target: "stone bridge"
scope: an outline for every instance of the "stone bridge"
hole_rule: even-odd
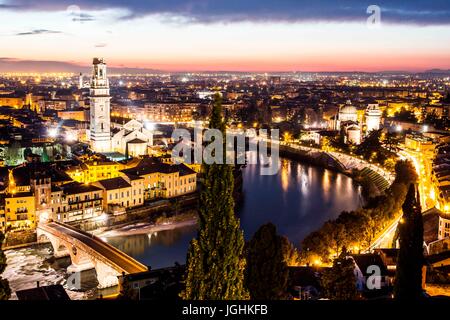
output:
[[[60,223],[51,221],[51,222],[38,224],[37,233],[38,242],[50,242],[54,250],[54,255],[56,258],[70,256],[71,260],[71,264],[67,270],[71,273],[95,268],[100,288],[104,288],[114,286],[118,284],[118,276],[123,273],[129,274],[147,271],[147,267],[116,248],[106,243],[99,238],[88,233],[67,225]]]

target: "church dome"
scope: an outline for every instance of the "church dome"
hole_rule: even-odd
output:
[[[349,115],[357,114],[357,110],[356,107],[352,106],[350,100],[348,100],[345,106],[341,108],[339,112],[340,114]]]
[[[342,108],[339,112],[341,114],[356,114],[357,112],[356,108],[353,106],[346,106]]]

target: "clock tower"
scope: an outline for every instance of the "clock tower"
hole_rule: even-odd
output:
[[[91,148],[96,152],[107,152],[111,151],[110,115],[110,98],[109,82],[106,73],[106,64],[102,58],[93,58],[93,65],[92,78],[90,84],[90,136]]]

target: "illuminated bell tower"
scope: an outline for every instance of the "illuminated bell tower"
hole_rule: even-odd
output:
[[[93,68],[92,77],[90,85],[90,134],[91,148],[96,152],[109,152],[111,148],[110,119],[110,101],[109,82],[106,73],[106,64],[103,59],[98,58],[94,58],[93,63]]]

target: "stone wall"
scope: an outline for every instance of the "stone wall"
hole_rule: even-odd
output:
[[[12,232],[8,232],[6,235],[5,241],[3,245],[4,248],[11,248],[34,243],[37,241],[36,231],[34,230],[27,230],[29,231]]]

